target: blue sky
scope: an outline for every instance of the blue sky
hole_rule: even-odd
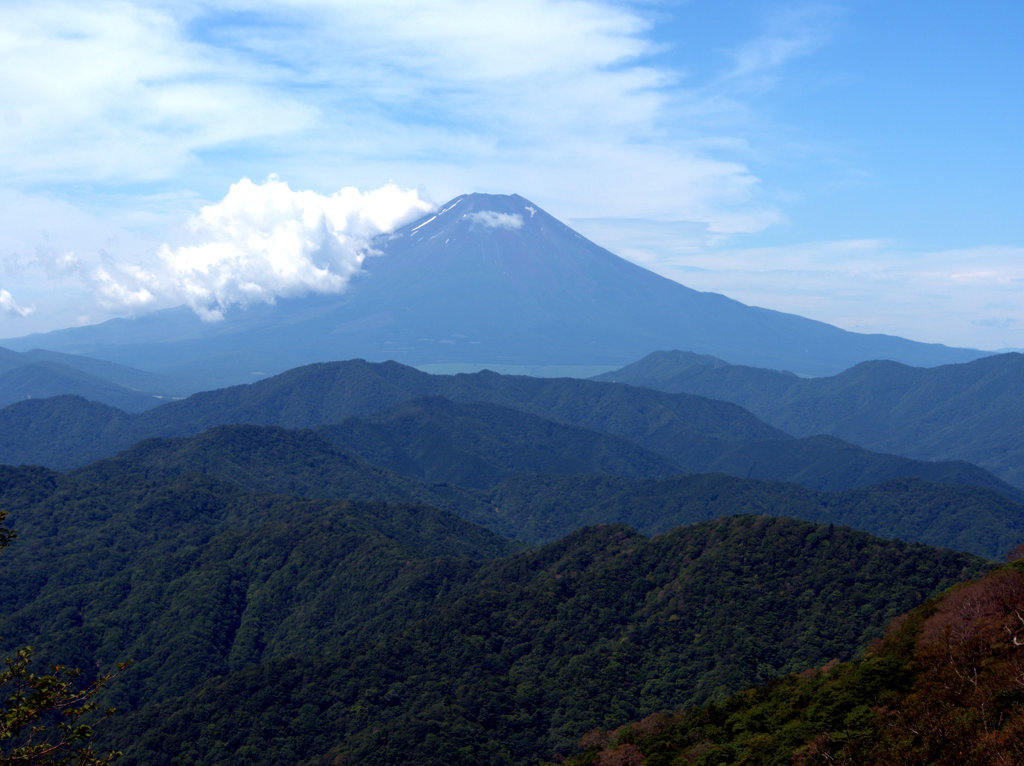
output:
[[[1024,47],[1024,6],[1012,0],[770,2],[766,0],[435,2],[294,0],[239,2],[94,0],[88,4],[43,0],[21,8],[5,2],[0,10],[0,335],[10,337],[187,302],[212,321],[226,305],[343,288],[369,238],[463,192],[519,192],[606,248],[692,287],[862,331],[989,349],[1024,347]]]

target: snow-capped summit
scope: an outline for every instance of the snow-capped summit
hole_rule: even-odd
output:
[[[558,221],[519,195],[500,195],[475,193],[457,197],[443,206],[436,212],[398,230],[392,237],[407,237],[417,240],[432,239],[457,233],[460,228],[467,233],[475,229],[488,229],[518,231],[536,226],[546,226],[552,223],[562,226]]]

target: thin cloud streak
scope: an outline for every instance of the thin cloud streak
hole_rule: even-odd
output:
[[[800,6],[794,6],[777,10],[767,19],[766,28],[762,34],[739,47],[732,53],[735,63],[734,68],[725,76],[726,81],[746,80],[749,84],[761,82],[760,77],[767,76],[797,57],[809,55],[825,44],[830,37],[837,18],[841,13],[835,4],[814,3]]]
[[[0,311],[20,316],[28,316],[34,312],[34,307],[23,307],[18,305],[14,300],[10,293],[6,290],[0,289]]]

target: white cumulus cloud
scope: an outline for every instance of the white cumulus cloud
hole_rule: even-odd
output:
[[[207,320],[221,319],[227,306],[274,302],[278,297],[340,292],[360,269],[371,240],[433,210],[433,205],[421,199],[415,190],[403,190],[392,184],[364,193],[350,186],[328,196],[311,191],[296,191],[275,176],[260,185],[245,178],[234,184],[221,202],[203,207],[188,223],[192,242],[175,246],[164,244],[151,264],[105,264],[94,272],[95,287],[107,306],[137,309],[185,303]]]

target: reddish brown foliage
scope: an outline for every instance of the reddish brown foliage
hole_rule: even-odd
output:
[[[1014,570],[1002,570],[956,589],[944,598],[935,613],[924,623],[917,646],[923,649],[936,640],[959,645],[980,639],[995,642],[1024,634],[1024,574]]]
[[[643,762],[644,756],[641,750],[634,744],[635,740],[656,735],[678,720],[678,715],[674,716],[663,713],[652,713],[639,721],[624,725],[610,732],[604,730],[596,729],[586,733],[579,742],[580,749],[601,748],[593,763],[597,766],[632,766]]]
[[[805,746],[795,753],[793,757],[793,766],[858,766],[849,756],[837,755],[839,748],[833,743],[831,734],[820,734],[815,737]]]
[[[1024,558],[1024,543],[1021,543],[1011,550],[1006,555],[1006,561],[1011,562]]]
[[[644,757],[640,750],[634,745],[627,743],[599,753],[594,761],[594,766],[642,766]]]
[[[611,740],[611,732],[599,729],[594,729],[583,735],[579,741],[578,745],[581,750],[586,750],[593,747],[606,747]]]
[[[914,687],[898,710],[887,713],[881,723],[881,740],[888,764],[996,765],[1024,763],[1024,578],[1024,573],[1005,569],[950,592],[922,626],[913,660],[917,675]]]
[[[827,663],[821,666],[806,669],[798,673],[799,677],[806,679],[813,678],[827,673],[834,668],[839,665],[839,660],[834,658]]]
[[[647,737],[659,733],[674,720],[674,717],[664,713],[652,713],[643,719],[630,725],[631,730],[636,737]]]

